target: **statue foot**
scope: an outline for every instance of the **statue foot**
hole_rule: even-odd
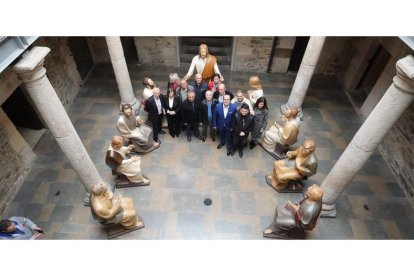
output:
[[[271,228],[267,228],[262,232],[265,234],[271,234],[272,232]]]

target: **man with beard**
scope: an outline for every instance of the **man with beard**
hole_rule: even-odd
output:
[[[243,103],[240,108],[238,112],[234,116],[232,121],[233,135],[233,141],[234,141],[232,150],[231,155],[233,156],[238,148],[240,158],[244,157],[243,156],[243,149],[247,143],[247,138],[254,125],[254,121],[253,117],[250,113],[249,106],[245,103]]]
[[[199,47],[199,54],[193,57],[189,70],[187,74],[183,79],[189,79],[193,74],[195,68],[197,71],[197,73],[202,74],[202,80],[208,83],[216,72],[221,75],[221,81],[224,81],[224,78],[220,72],[217,63],[217,58],[213,55],[209,54],[207,45],[202,43]]]
[[[199,113],[200,107],[199,103],[195,101],[195,95],[194,91],[190,91],[188,94],[188,98],[183,102],[181,107],[182,113],[182,120],[184,125],[186,125],[186,129],[187,139],[189,143],[191,140],[192,135],[194,134],[194,136],[201,140],[203,139],[200,135],[198,127],[199,123]]]
[[[128,139],[134,146],[134,150],[136,153],[145,154],[159,147],[159,143],[155,142],[149,141],[149,136],[151,132],[151,128],[143,123],[140,118],[140,117],[133,114],[131,104],[124,104],[121,106],[122,112],[117,122],[116,128],[121,135],[124,139]]]

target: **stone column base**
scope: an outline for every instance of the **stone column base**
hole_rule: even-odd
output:
[[[282,114],[285,115],[287,111],[290,106],[289,106],[287,102],[286,104],[282,105],[280,108]],[[301,120],[299,121],[303,121],[303,114],[302,109],[300,106],[298,109],[299,112],[296,118],[299,119]]]
[[[321,217],[328,217],[335,218],[336,216],[336,204],[330,204],[322,203],[322,210],[320,216]]]

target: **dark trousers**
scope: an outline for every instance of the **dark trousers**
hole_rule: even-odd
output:
[[[248,135],[243,136],[237,135],[239,134],[234,134],[233,141],[234,141],[233,145],[233,149],[235,150],[238,149],[239,151],[243,151],[243,149],[247,143],[247,139]]]
[[[209,127],[210,129],[210,136],[212,140],[215,140],[216,135],[216,131],[213,127],[211,123],[207,124],[203,124],[202,129],[202,135],[205,139],[207,136],[207,131]]]
[[[232,149],[233,144],[232,133],[230,129],[230,128],[225,127],[219,130],[220,134],[220,144],[226,144],[227,149],[230,150]]]
[[[180,118],[179,114],[172,115],[166,114],[167,120],[169,132],[172,135],[179,135],[180,133]]]
[[[199,137],[200,135],[198,125],[198,123],[193,123],[195,124],[187,124],[186,129],[186,131],[187,137],[191,137],[193,134],[195,137]]]
[[[153,129],[153,137],[154,141],[158,141],[158,135],[159,133],[162,129],[162,124],[163,114],[159,114],[158,117],[154,118],[151,118],[154,120],[151,120]]]

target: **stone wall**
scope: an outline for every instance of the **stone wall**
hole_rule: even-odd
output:
[[[134,37],[135,43],[137,49],[138,59],[140,64],[145,65],[170,66],[173,67],[177,67],[179,66],[178,62],[177,37]]]
[[[2,109],[0,107],[0,215],[3,213],[8,204],[13,198],[23,182],[33,165],[35,155],[30,147]],[[47,71],[47,75],[65,109],[69,108],[77,94],[81,83],[81,79],[67,43],[67,38],[63,37],[40,37],[35,41],[34,46],[45,46],[52,49],[45,59],[44,66]],[[22,84],[16,75],[10,66],[0,73],[0,105]]]
[[[106,37],[88,37],[86,38],[89,48],[94,64],[108,63],[112,63],[111,62],[107,45],[105,38]]]
[[[392,79],[396,74],[395,64],[401,58],[412,52],[398,37],[354,37],[350,42],[353,55],[345,72],[344,77],[340,78],[345,89],[352,91],[357,86],[375,53],[380,44],[390,55],[390,59],[359,111],[364,118],[368,117],[372,110],[392,83]],[[393,172],[395,177],[406,194],[411,200],[412,205],[414,206],[414,123],[414,102],[399,119],[385,137],[379,146],[379,150],[386,162]]]
[[[16,183],[23,169],[21,165],[22,161],[22,157],[17,155],[12,148],[9,142],[7,135],[4,130],[0,128],[0,186],[0,215],[4,212],[8,202],[11,200],[11,196],[15,194],[16,191],[14,191],[16,185],[11,185],[11,183]]]
[[[327,37],[324,44],[321,54],[315,69],[314,74],[321,74],[325,76],[333,76],[342,82],[344,73],[348,67],[353,55],[354,51],[351,44],[351,38],[347,37]]]
[[[40,37],[34,44],[37,46],[45,46],[51,49],[50,53],[45,57],[44,67],[46,68],[48,77],[58,96],[66,110],[69,108],[78,93],[81,82],[81,78],[78,71],[74,60],[67,42],[67,37]]]
[[[272,46],[273,42],[273,37],[236,37],[235,42],[236,44],[234,48],[233,59],[233,66],[232,70],[236,71],[259,72],[266,72],[268,65]]]
[[[379,147],[380,151],[388,165],[390,167],[399,183],[411,201],[414,206],[414,130],[414,102],[401,117],[383,140]]]

